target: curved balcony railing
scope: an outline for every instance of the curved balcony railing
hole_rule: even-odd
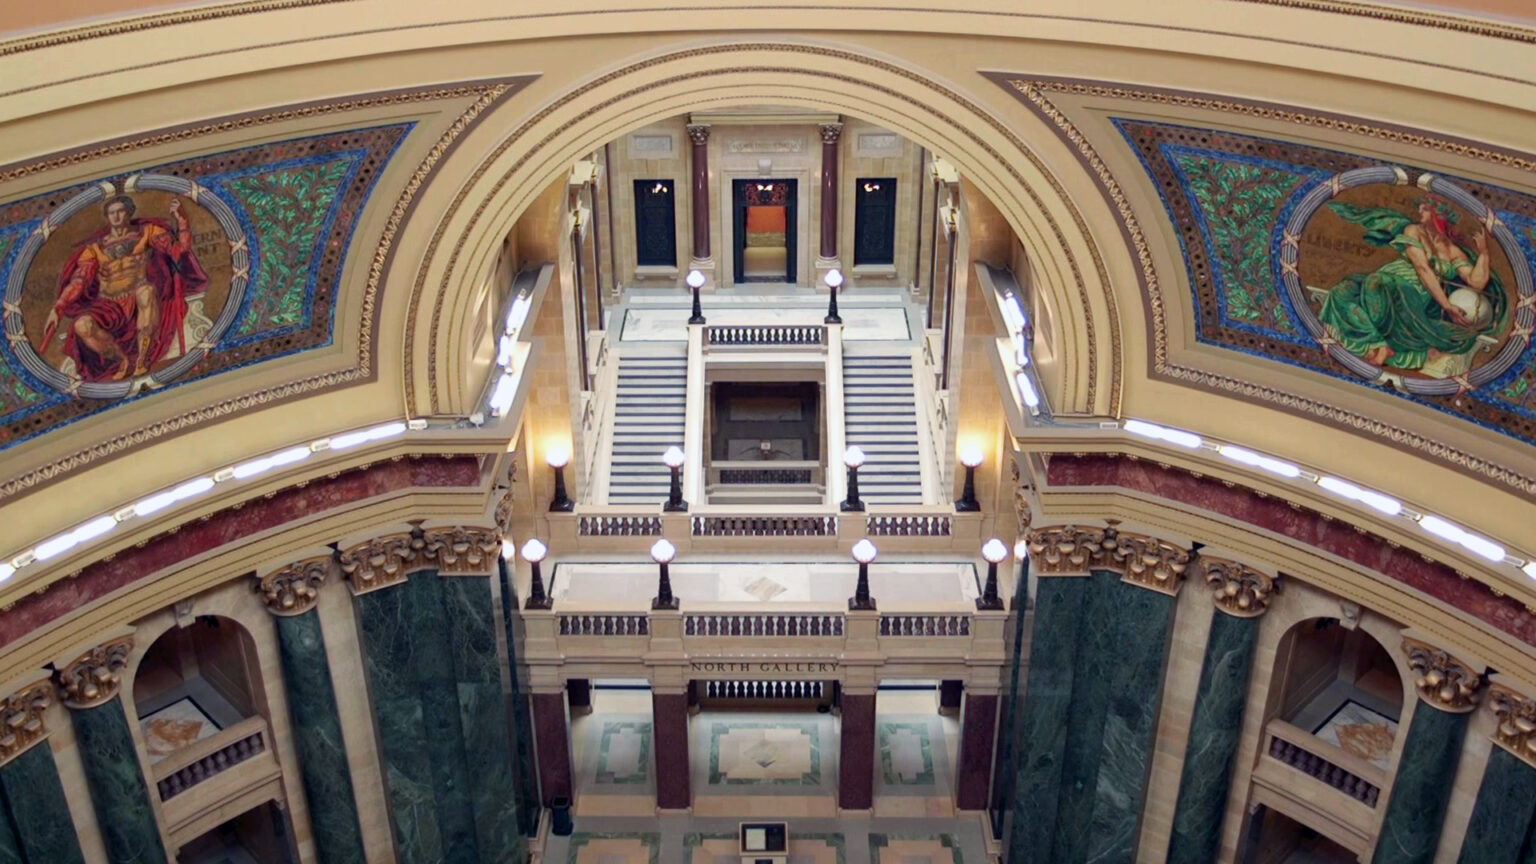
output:
[[[217,734],[176,751],[153,767],[157,792],[162,802],[167,801],[219,775],[268,751],[270,744],[265,720],[260,717],[251,717],[222,730]]]

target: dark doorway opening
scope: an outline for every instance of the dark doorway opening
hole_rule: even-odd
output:
[[[797,180],[749,180],[733,180],[734,242],[735,283],[765,282],[793,284],[796,280]]]

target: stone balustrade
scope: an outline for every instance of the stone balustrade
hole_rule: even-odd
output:
[[[971,620],[969,616],[961,615],[881,615],[879,629],[879,636],[904,637],[968,636],[971,632]]]
[[[578,532],[581,536],[600,537],[660,536],[662,532],[662,521],[660,516],[590,515],[578,517]]]
[[[869,536],[880,537],[906,537],[951,536],[953,525],[953,518],[948,515],[916,514],[870,514],[867,518],[866,532]]]
[[[792,680],[788,681],[766,680],[706,680],[697,682],[701,690],[699,694],[702,698],[718,699],[767,700],[781,701],[791,699],[821,700],[828,697],[829,682],[821,680]]]
[[[742,515],[738,516],[696,516],[692,518],[692,534],[696,537],[735,537],[800,536],[833,537],[837,535],[838,517],[827,515],[797,516],[793,515]]]
[[[1374,809],[1379,801],[1382,772],[1376,771],[1349,754],[1282,721],[1274,720],[1265,727],[1269,738],[1265,751],[1268,757],[1299,771]]]
[[[714,636],[728,637],[801,636],[821,637],[825,636],[842,637],[844,633],[844,617],[840,614],[812,614],[691,614],[684,617],[684,635],[697,637]]]
[[[643,615],[580,614],[559,616],[559,635],[564,636],[644,636],[650,634],[649,619]]]
[[[823,344],[825,328],[820,325],[766,325],[726,326],[710,325],[705,328],[706,344],[710,346],[744,346],[749,347],[787,345],[792,346],[813,346]]]
[[[154,767],[155,785],[161,801],[167,801],[268,750],[267,730],[265,722],[260,716],[245,720],[173,754]]]

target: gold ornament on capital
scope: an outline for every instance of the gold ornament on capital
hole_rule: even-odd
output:
[[[1487,705],[1499,720],[1493,736],[1495,742],[1526,763],[1536,767],[1536,701],[1505,686],[1491,683],[1488,690]]]
[[[98,706],[117,696],[121,687],[121,672],[127,665],[133,643],[132,636],[124,636],[92,648],[55,673],[55,682],[64,705],[72,709],[84,709]]]
[[[1235,617],[1256,617],[1265,613],[1270,597],[1279,590],[1279,579],[1234,561],[1197,555],[1197,566],[1213,593],[1213,599],[1219,609]]]
[[[1452,713],[1470,712],[1476,707],[1483,681],[1480,674],[1468,664],[1443,649],[1406,637],[1402,645],[1408,657],[1408,664],[1418,675],[1416,686],[1421,699],[1433,707]]]
[[[269,612],[276,615],[287,616],[299,615],[313,608],[318,598],[318,591],[323,586],[332,566],[332,558],[327,556],[308,559],[290,564],[257,579],[254,588],[260,594]]]
[[[47,679],[29,684],[0,702],[0,766],[4,765],[47,736],[47,730],[44,721],[44,712],[52,704],[53,688]]]

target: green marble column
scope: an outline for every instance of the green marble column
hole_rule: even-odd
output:
[[[8,813],[0,812],[0,864],[28,864],[22,858],[19,842],[14,828],[11,823]]]
[[[514,749],[515,800],[520,828],[525,837],[536,836],[540,814],[530,733],[531,725],[527,698],[521,691],[518,676],[517,640],[518,636],[517,621],[518,598],[514,581],[505,560],[498,557],[498,572],[500,581],[503,624],[510,681],[510,687],[507,699],[509,721]]]
[[[1235,616],[1217,609],[1213,613],[1185,754],[1167,860],[1169,864],[1204,864],[1216,860],[1231,781],[1232,767],[1241,729],[1259,619]]]
[[[408,585],[397,585],[360,595],[356,603],[363,648],[365,670],[375,717],[398,860],[403,864],[435,864],[444,860],[442,837],[438,822],[431,759],[428,754],[422,704],[416,680],[413,633],[415,626],[413,594]]]
[[[149,797],[149,790],[141,771],[121,697],[115,697],[95,707],[72,709],[70,715],[93,803],[110,864],[167,864],[167,858]]]
[[[1009,681],[1004,696],[997,734],[998,738],[994,768],[990,812],[994,839],[1002,840],[1007,814],[1010,810],[1015,768],[1014,745],[1017,709],[1021,696],[1021,673],[1024,633],[1026,627],[1028,568],[1027,561],[1020,571],[1010,608],[1013,616],[1013,632],[1009,652]]]
[[[317,856],[321,864],[364,864],[365,857],[356,804],[322,630],[317,611],[311,609],[300,614],[274,617],[277,633],[286,695]]]
[[[1089,818],[1081,819],[1081,812],[1061,811],[1057,824],[1062,825],[1062,816],[1075,817],[1066,823],[1082,835],[1071,846],[1073,856],[1062,861],[1133,862],[1160,706],[1175,600],[1173,595],[1119,581],[1108,589],[1110,600],[1098,645],[1106,660],[1085,665],[1087,669],[1106,667],[1108,685],[1103,697],[1105,705]],[[1078,857],[1078,848],[1086,848],[1086,856]]]
[[[490,582],[486,576],[441,577],[448,618],[454,624],[451,643],[465,748],[473,768],[470,788],[479,848],[485,862],[520,862],[525,856],[525,841],[521,834],[514,767],[514,746],[511,738],[506,698],[503,690],[495,629],[495,616]]]
[[[1459,864],[1507,864],[1518,860],[1536,810],[1536,768],[1496,745],[1491,751],[1458,860]]]
[[[77,839],[72,819],[50,747],[45,740],[31,747],[0,768],[0,797],[3,801],[5,818],[0,818],[0,863],[13,860],[27,864],[84,864],[84,858]],[[13,831],[10,840],[18,858],[7,858],[5,831]]]
[[[471,805],[471,772],[465,749],[457,679],[453,663],[454,632],[450,628],[445,599],[445,586],[434,570],[416,572],[405,589],[409,591],[414,621],[413,650],[427,751],[433,770],[434,796],[442,839],[444,864],[480,864],[476,828],[476,814]],[[475,770],[485,770],[477,758]]]
[[[1009,864],[1048,864],[1062,778],[1062,760],[1075,679],[1077,647],[1090,581],[1088,577],[1052,577],[1039,579],[1027,675],[1022,704],[1018,706],[1013,754],[1015,763],[1007,851]]]
[[[1458,762],[1469,714],[1439,710],[1421,698],[1412,716],[1374,854],[1372,864],[1429,864],[1433,859]]]

